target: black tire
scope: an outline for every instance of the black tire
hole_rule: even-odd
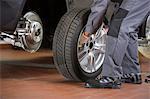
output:
[[[85,81],[90,78],[94,78],[100,74],[101,72],[101,68],[97,71],[93,73],[87,73],[82,70],[78,61],[77,54],[77,45],[79,36],[81,32],[81,31],[85,25],[86,24],[89,13],[89,10],[87,9],[74,9],[71,11],[66,13],[61,19],[57,27],[54,35],[53,44],[54,60],[54,64],[55,62],[56,67],[61,74],[66,78],[70,80],[79,81]]]

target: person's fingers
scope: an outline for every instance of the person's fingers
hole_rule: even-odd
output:
[[[84,32],[81,37],[80,42],[80,44],[83,44],[87,42],[89,38],[89,33],[88,32]]]
[[[82,35],[80,42],[82,44],[87,42],[89,37],[88,37],[84,35]]]
[[[87,37],[89,37],[90,32],[89,34],[89,32],[84,32],[83,35]]]

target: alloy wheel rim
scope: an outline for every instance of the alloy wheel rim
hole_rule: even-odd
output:
[[[105,56],[106,40],[106,36],[107,32],[105,32],[104,27],[104,23],[103,23],[100,28],[99,28],[95,34],[90,35],[90,36],[87,42],[81,45],[80,42],[81,37],[84,30],[84,27],[82,30],[79,37],[78,42],[77,51],[78,61],[80,65],[80,66],[84,72],[89,73],[93,73],[99,70],[101,67],[103,63]]]

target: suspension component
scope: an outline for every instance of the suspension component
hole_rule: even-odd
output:
[[[4,41],[9,44],[12,44],[14,46],[21,47],[25,50],[29,52],[34,52],[38,50],[40,48],[43,37],[43,29],[41,20],[39,16],[34,12],[29,12],[27,13],[23,16],[24,17],[20,19],[17,25],[17,27],[14,33],[13,34],[9,34],[7,33],[1,32],[0,37],[0,39]]]

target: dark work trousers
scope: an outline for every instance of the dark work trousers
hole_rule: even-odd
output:
[[[138,58],[138,41],[137,43],[138,37],[138,28],[142,23],[146,17],[146,16],[150,10],[150,0],[124,0],[121,5],[118,11],[114,16],[111,21],[110,25],[110,29],[107,36],[106,43],[106,50],[104,64],[103,62],[102,76],[105,76],[117,78],[122,76],[124,74],[136,73],[140,73],[141,72]],[[90,14],[89,18],[91,17],[92,22],[89,20],[90,22],[86,23],[89,24],[95,21],[93,20],[96,20],[97,21],[101,16],[97,18],[94,15],[94,14]],[[89,25],[85,28],[91,28],[86,30],[91,30],[88,32],[95,31],[90,29],[94,29],[93,27],[97,27],[99,25],[97,24],[92,24],[91,27]],[[103,14],[103,12],[96,11],[92,11],[98,14],[95,14],[95,15],[99,15]],[[98,3],[98,1],[107,1],[105,0],[97,0],[97,2]],[[96,8],[96,5],[99,5],[95,3],[95,6]],[[97,9],[95,8],[96,9],[94,10],[99,10]],[[97,13],[102,13],[100,14]]]

